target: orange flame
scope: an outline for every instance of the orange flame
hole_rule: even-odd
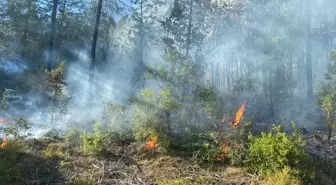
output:
[[[4,136],[2,143],[0,146],[0,149],[4,149],[6,146],[8,142],[7,138]]]
[[[230,150],[230,143],[228,141],[224,141],[223,145],[221,147],[221,151],[220,153],[216,158],[217,161],[221,161],[228,157]]]
[[[241,120],[241,119],[243,116],[245,110],[246,102],[244,99],[242,106],[241,104],[241,106],[238,110],[236,114],[236,115],[235,119],[233,123],[231,121],[230,125],[231,124],[233,128],[236,128],[239,124]]]
[[[151,150],[157,147],[157,144],[158,136],[153,136],[155,137],[151,137],[147,143],[144,148],[147,150]]]

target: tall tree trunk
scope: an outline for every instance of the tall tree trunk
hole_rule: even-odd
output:
[[[25,24],[24,31],[22,38],[22,45],[21,58],[24,58],[25,56],[27,41],[28,27],[30,15],[31,7],[32,0],[28,0],[27,13],[25,20]]]
[[[97,9],[96,13],[96,17],[94,29],[92,41],[91,48],[91,60],[90,67],[89,82],[90,84],[88,85],[92,86],[94,84],[92,84],[94,76],[94,71],[96,64],[96,49],[98,34],[99,27],[100,21],[101,12],[102,6],[102,1],[104,0],[99,0]]]
[[[329,120],[331,120],[331,117],[329,111],[327,114],[327,118],[328,122],[327,120],[328,124],[328,134],[327,141],[330,146],[331,135],[332,133],[332,127]]]
[[[305,26],[306,32],[306,39],[305,37],[306,45],[305,43],[306,49],[306,73],[307,91],[307,98],[309,101],[313,101],[313,91],[312,72],[312,65],[311,42],[311,11],[310,13],[311,7],[310,7],[311,5],[310,0],[306,0],[306,5],[305,9],[306,13],[306,22]]]
[[[61,30],[63,29],[63,25],[66,9],[66,5],[67,1],[65,0],[64,0],[63,5],[63,7],[61,8],[63,8],[60,22],[59,29]],[[59,56],[59,49],[61,45],[61,39],[59,39],[60,38],[60,34],[58,32],[58,39],[57,38],[58,42],[56,47],[56,61],[58,60]]]
[[[231,89],[231,81],[232,75],[231,71],[227,68],[226,69],[226,75],[227,87],[227,91],[228,93]]]
[[[222,83],[222,88],[223,90],[221,91],[225,92],[225,88],[227,87],[226,84],[226,70],[225,65],[226,67],[226,60],[222,65],[222,71],[221,75]]]
[[[190,0],[190,11],[189,15],[188,28],[187,38],[186,49],[186,58],[190,57],[189,56],[190,47],[191,43],[191,38],[192,24],[192,20],[193,4],[193,0]]]
[[[143,42],[144,38],[143,40],[144,35],[143,24],[143,0],[141,0],[140,5],[140,61],[143,62]]]
[[[56,31],[56,18],[57,6],[58,0],[53,0],[52,13],[51,18],[50,31],[49,46],[48,51],[47,66],[47,70],[50,71],[51,71],[52,65],[52,54],[54,42]]]
[[[215,76],[215,80],[216,88],[217,92],[220,92],[220,78],[219,67],[219,63],[216,64]]]
[[[215,77],[214,70],[214,63],[211,63],[211,81],[212,87],[215,87],[215,80],[214,75]]]

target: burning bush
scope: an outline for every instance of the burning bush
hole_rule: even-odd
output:
[[[166,149],[170,148],[169,147],[171,138],[169,137],[171,134],[171,114],[179,108],[179,105],[172,94],[171,90],[167,89],[162,90],[160,94],[156,95],[152,90],[148,89],[144,89],[140,93],[138,98],[134,99],[135,104],[135,108],[133,111],[133,120],[135,124],[134,131],[134,135],[136,140],[141,142],[146,141],[150,138],[154,137],[158,137],[157,141],[160,146]]]

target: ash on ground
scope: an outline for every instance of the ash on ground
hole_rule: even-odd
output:
[[[316,155],[323,158],[331,159],[335,159],[336,157],[336,136],[331,137],[330,142],[330,144],[328,144],[328,138],[327,140],[328,133],[326,132],[318,131],[307,134],[306,133],[303,137],[306,141],[306,147],[305,147],[307,151],[308,152],[312,154]],[[336,133],[332,134],[335,135],[335,134]]]

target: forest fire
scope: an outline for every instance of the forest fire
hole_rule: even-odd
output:
[[[229,124],[234,128],[238,127],[238,126],[240,123],[242,118],[245,111],[246,102],[244,99],[243,103],[237,111],[234,120],[232,119],[233,118],[229,119]],[[222,122],[223,124],[228,117],[227,116],[223,116],[221,120],[221,124]]]
[[[4,136],[3,140],[0,146],[0,149],[4,149],[6,146],[8,142],[7,138]]]
[[[241,106],[238,110],[236,114],[236,115],[235,119],[233,123],[231,121],[230,123],[233,128],[236,128],[239,124],[241,120],[241,119],[243,116],[245,110],[246,102],[244,99],[242,106],[241,104]]]
[[[228,141],[224,141],[223,145],[221,147],[221,151],[220,153],[216,158],[217,161],[221,161],[227,158],[230,150],[230,143]]]
[[[148,141],[144,148],[147,150],[151,150],[156,148],[157,146],[157,144],[158,136],[153,136],[155,137],[151,137]]]

